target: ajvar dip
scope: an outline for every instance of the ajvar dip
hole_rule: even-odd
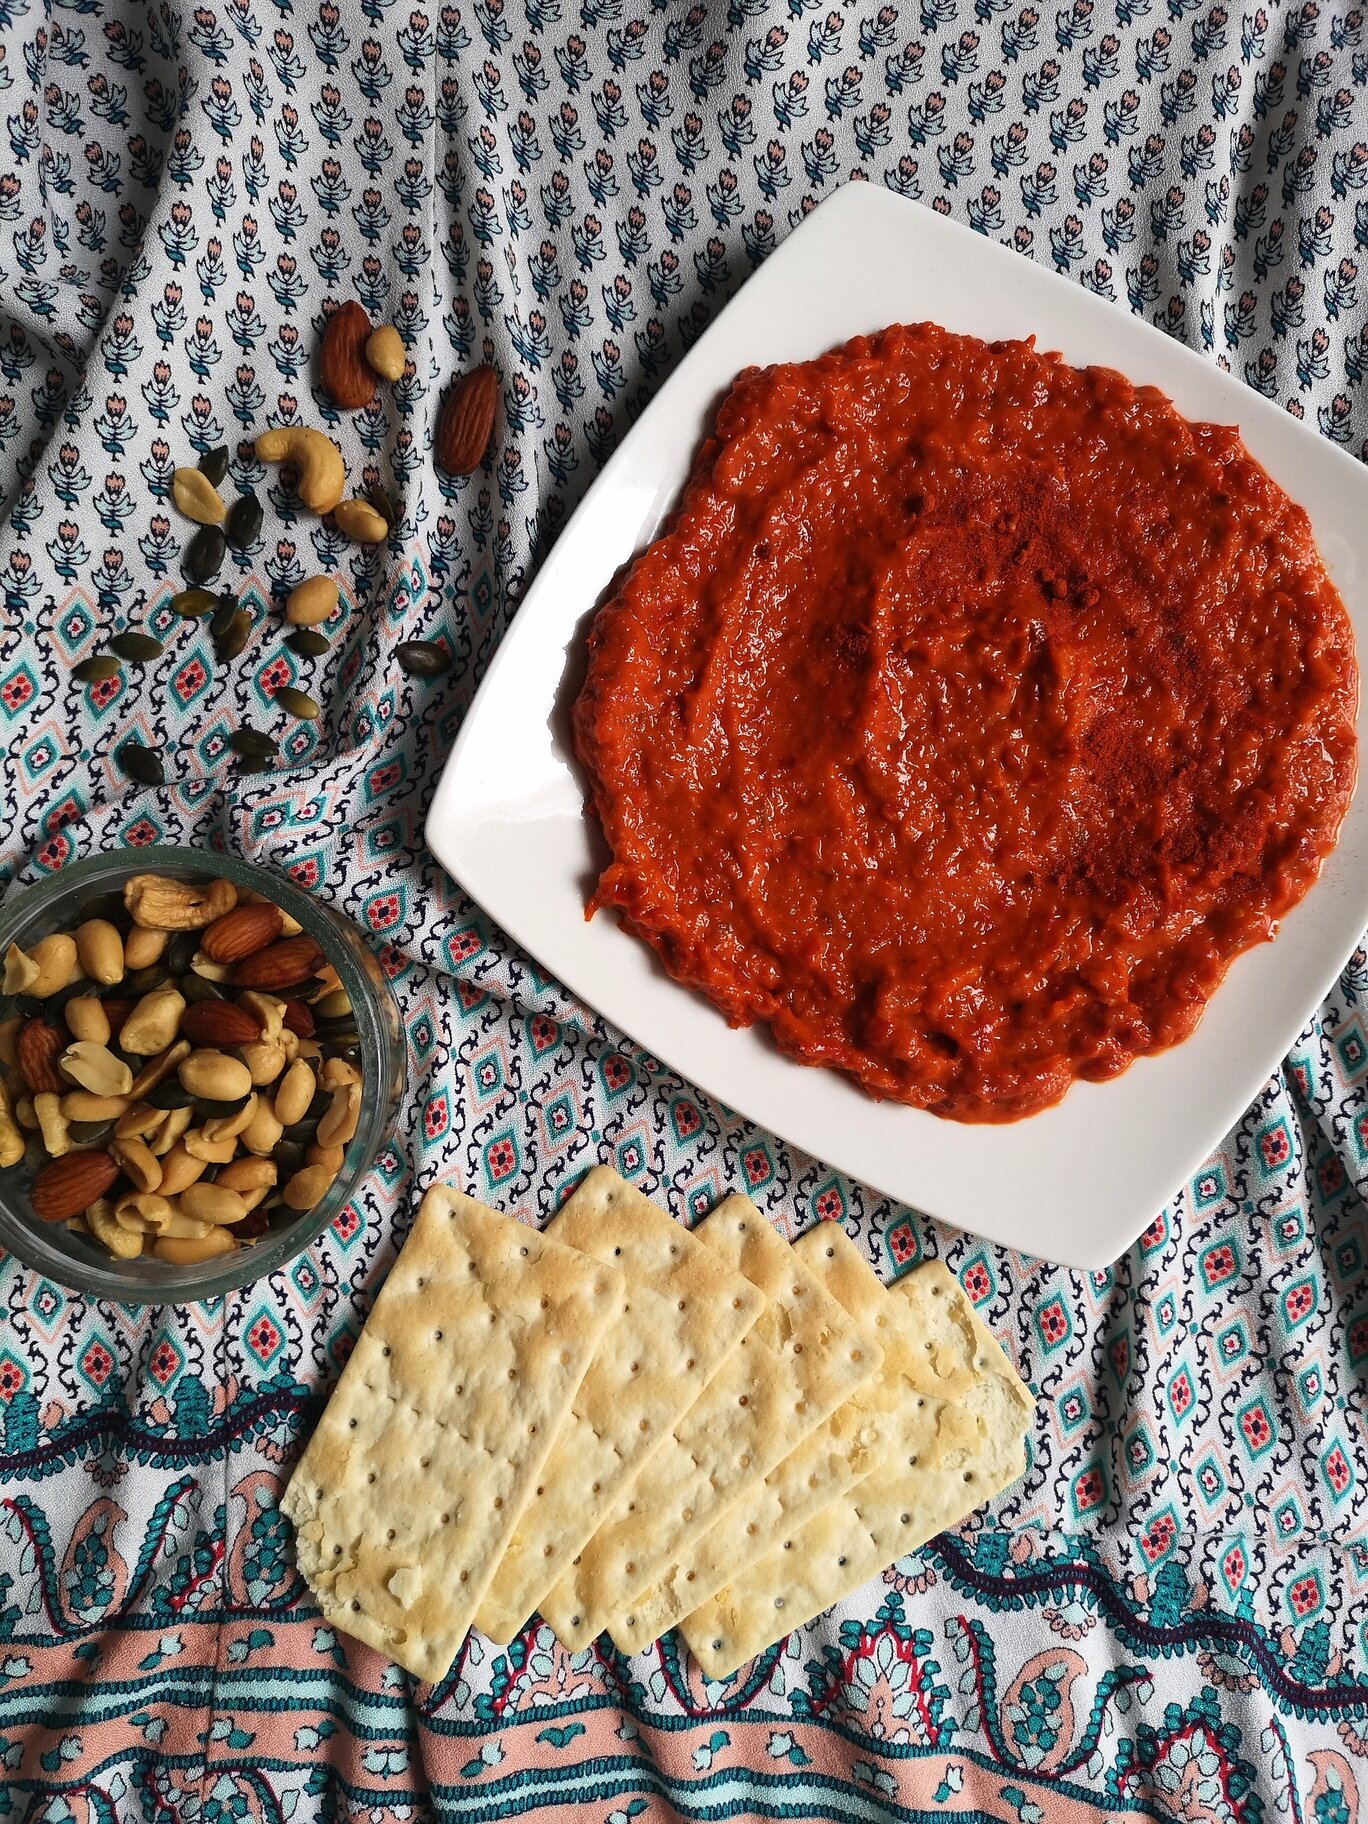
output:
[[[735,1026],[764,1020],[785,1053],[847,1072],[870,1092],[970,1122],[1014,1120],[1059,1099],[1075,1078],[1103,1079],[1190,1034],[1228,965],[1304,896],[1335,839],[1355,782],[1357,674],[1350,620],[1318,557],[1307,518],[1249,455],[1235,430],[1185,421],[1163,395],[1103,368],[1076,369],[1024,342],[993,344],[922,323],[855,340],[815,361],[742,372],[723,401],[671,524],[619,581],[591,626],[587,678],[575,707],[576,745],[611,854],[590,907],[611,907],[677,979],[707,995]]]

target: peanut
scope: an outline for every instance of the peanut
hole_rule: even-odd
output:
[[[338,585],[334,577],[320,575],[309,579],[299,585],[291,592],[286,604],[286,618],[295,626],[315,626],[327,621],[336,610],[339,602]]]
[[[253,1086],[252,1074],[246,1064],[220,1051],[208,1049],[193,1052],[180,1063],[178,1074],[181,1084],[190,1094],[216,1100],[235,1100],[249,1094]]]
[[[168,931],[136,926],[126,937],[124,945],[125,965],[131,972],[154,965],[160,959],[168,940]]]
[[[365,357],[368,364],[377,375],[393,382],[403,377],[407,357],[399,331],[393,325],[384,324],[374,330],[365,344]]]
[[[290,1127],[303,1118],[315,1094],[316,1080],[307,1063],[296,1060],[281,1079],[274,1098],[274,1110],[283,1127]]]
[[[165,985],[150,991],[139,1000],[125,1021],[119,1035],[120,1050],[144,1057],[160,1052],[175,1040],[181,1016],[187,1003],[177,988]]]
[[[183,1143],[177,1142],[161,1161],[162,1178],[159,1189],[168,1197],[177,1196],[200,1178],[206,1169],[207,1161],[196,1157],[188,1151]]]
[[[214,1227],[203,1238],[183,1240],[167,1237],[157,1241],[152,1251],[156,1258],[178,1266],[199,1264],[236,1250],[238,1244],[227,1229]]]
[[[292,1176],[285,1186],[283,1194],[284,1201],[289,1208],[300,1211],[309,1210],[323,1196],[335,1179],[336,1174],[323,1165],[311,1165],[303,1168]]]
[[[123,979],[125,964],[123,941],[117,928],[107,920],[91,919],[82,923],[76,931],[75,942],[79,961],[86,974],[103,986],[115,985]]]
[[[68,1028],[75,1038],[107,1046],[111,1035],[109,1020],[102,1004],[97,998],[90,996],[81,996],[68,1001],[64,1011]]]
[[[83,1040],[76,1040],[60,1055],[59,1068],[70,1080],[100,1097],[128,1097],[133,1083],[133,1074],[129,1066],[106,1046]]]
[[[201,1182],[191,1185],[180,1197],[180,1206],[183,1212],[196,1220],[219,1224],[231,1224],[241,1221],[247,1213],[246,1203],[238,1193],[217,1183],[207,1184]]]

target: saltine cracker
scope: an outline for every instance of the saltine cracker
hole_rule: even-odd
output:
[[[280,1505],[297,1527],[297,1559],[327,1621],[379,1649],[420,1678],[439,1680],[448,1671],[606,1327],[621,1307],[622,1274],[448,1187],[430,1189]]]

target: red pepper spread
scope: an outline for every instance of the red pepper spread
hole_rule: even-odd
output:
[[[1318,557],[1307,518],[1249,455],[1235,430],[1185,421],[1162,394],[1104,368],[1077,369],[1020,341],[993,345],[922,323],[855,340],[816,361],[742,372],[722,404],[669,529],[634,562],[594,620],[574,732],[611,855],[590,907],[612,907],[677,979],[707,995],[736,1026],[764,1020],[786,1053],[846,1071],[870,1092],[970,1122],[1014,1120],[1059,1099],[1075,1078],[1103,1079],[1190,1034],[1230,963],[1303,897],[1334,841],[1355,784],[1357,673],[1350,620]]]

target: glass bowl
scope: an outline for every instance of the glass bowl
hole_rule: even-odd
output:
[[[364,1083],[360,1121],[334,1184],[310,1210],[279,1221],[258,1239],[230,1254],[196,1266],[180,1266],[145,1255],[124,1262],[111,1257],[93,1237],[73,1232],[62,1223],[45,1223],[33,1212],[28,1196],[29,1174],[23,1162],[0,1172],[0,1246],[27,1266],[78,1292],[129,1304],[187,1303],[219,1296],[271,1273],[301,1252],[355,1195],[392,1132],[405,1087],[405,1050],[397,1006],[380,966],[354,926],[330,907],[305,895],[278,871],[205,850],[177,847],[150,847],[101,853],[68,865],[43,882],[9,896],[0,908],[0,960],[14,942],[24,949],[53,931],[73,931],[82,920],[81,905],[122,886],[129,877],[138,873],[227,878],[238,887],[260,893],[298,921],[333,965],[353,1004]],[[0,997],[0,1020],[13,1012],[8,1000]]]

